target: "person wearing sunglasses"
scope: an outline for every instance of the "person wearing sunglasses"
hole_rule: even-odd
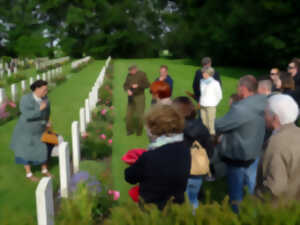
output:
[[[272,68],[270,71],[270,78],[272,82],[272,92],[277,92],[278,90],[278,88],[277,88],[279,80],[280,80],[279,75],[280,70],[277,68]]]
[[[300,89],[300,77],[299,70],[300,60],[296,58],[292,59],[288,66],[287,71],[293,78],[295,82],[295,87],[296,89]]]

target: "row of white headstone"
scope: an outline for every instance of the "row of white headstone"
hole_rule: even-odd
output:
[[[29,78],[29,86],[34,83],[35,80],[39,80],[41,79],[49,82],[62,73],[62,67],[57,68],[52,70],[50,70],[46,73],[44,73],[41,75],[37,74],[36,78],[32,77]],[[18,93],[17,90],[17,84],[12,84],[10,89],[11,91],[11,97],[12,101],[16,102]],[[5,90],[4,88],[0,88],[0,105],[5,101],[6,97]],[[27,85],[26,80],[22,80],[21,83],[21,91],[24,93],[27,89]]]
[[[98,99],[98,93],[99,89],[103,83],[104,78],[106,73],[106,70],[110,63],[112,57],[109,57],[106,61],[105,65],[102,69],[89,95],[89,98],[85,100],[85,107],[80,109],[80,126],[78,121],[74,121],[71,128],[72,134],[72,151],[73,173],[79,172],[79,167],[81,155],[80,150],[80,135],[84,135],[86,131],[86,126],[91,120],[91,112],[96,106]],[[37,213],[38,225],[54,225],[54,212],[52,178],[43,178],[40,182],[36,190],[36,201]],[[59,145],[59,164],[60,186],[60,193],[62,198],[69,198],[71,193],[70,192],[71,168],[70,165],[70,152],[68,142],[64,142]],[[89,116],[90,121],[86,120]]]
[[[46,68],[46,67],[58,64],[62,64],[67,62],[71,59],[70,58],[69,56],[65,57],[44,61],[38,61],[35,63],[36,69],[37,70]]]
[[[92,57],[88,56],[83,58],[72,62],[71,67],[73,69],[74,69],[78,68],[81,64],[89,62],[91,59],[91,58]]]

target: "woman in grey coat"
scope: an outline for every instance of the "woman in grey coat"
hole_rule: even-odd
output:
[[[39,179],[32,174],[31,169],[31,165],[41,165],[42,174],[46,176],[51,176],[47,168],[47,162],[49,151],[51,147],[41,141],[42,134],[47,129],[45,128],[50,127],[49,119],[50,115],[50,104],[48,100],[47,95],[48,91],[47,82],[42,80],[38,80],[31,85],[32,93],[26,95],[22,97],[20,104],[20,110],[21,114],[17,124],[14,130],[11,145],[15,155],[15,160],[17,164],[23,164],[26,172],[26,177],[32,181],[38,181]]]

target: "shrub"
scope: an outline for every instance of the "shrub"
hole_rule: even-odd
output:
[[[5,86],[5,81],[4,80],[0,80],[0,88],[4,88]]]
[[[5,102],[0,105],[0,125],[1,125],[13,119],[19,115],[19,108],[16,106],[19,105],[11,101],[7,100]]]
[[[11,85],[11,84],[20,82],[21,81],[26,79],[26,76],[24,74],[16,73],[18,74],[13,74],[9,77],[6,79],[7,84]]]
[[[60,75],[58,75],[54,77],[51,81],[52,82],[56,84],[57,85],[59,85],[67,80],[66,75],[62,74]]]
[[[161,225],[172,225],[176,224],[185,225],[211,224],[216,225],[250,225],[273,224],[283,224],[296,225],[300,223],[300,203],[292,201],[284,204],[280,203],[275,205],[271,202],[263,202],[248,195],[240,206],[240,211],[239,216],[232,212],[227,196],[222,203],[212,202],[200,205],[198,209],[194,211],[188,202],[181,205],[168,203],[166,207],[161,212],[155,205],[143,205],[142,207],[132,202],[129,202],[112,209],[111,217],[105,221],[104,225],[112,225],[116,224],[121,225],[138,225],[142,224]]]
[[[91,159],[95,160],[98,159],[102,159],[111,155],[112,153],[112,145],[110,142],[111,139],[108,138],[106,134],[99,134],[91,133],[84,139],[82,139],[81,144],[82,157],[87,159]]]
[[[85,183],[81,183],[71,198],[62,200],[61,206],[58,214],[56,218],[56,224],[63,225],[89,225],[98,224],[102,222],[106,218],[110,215],[110,209],[118,204],[114,199],[113,195],[108,194],[110,189],[108,186],[101,185],[101,192],[96,194],[94,192],[90,192],[89,189]]]

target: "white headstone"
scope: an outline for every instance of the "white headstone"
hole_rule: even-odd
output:
[[[86,132],[86,125],[85,112],[85,108],[81,108],[80,111],[80,131],[81,135],[84,135]]]
[[[51,75],[49,74],[47,74],[47,81],[51,81]]]
[[[40,80],[41,78],[39,74],[37,76],[37,80]]]
[[[11,77],[11,71],[12,70],[8,69],[7,70],[8,77]]]
[[[29,82],[29,83],[31,86],[34,82],[34,78],[32,77],[30,77]]]
[[[39,183],[35,193],[36,197],[36,205],[37,213],[38,225],[54,225],[54,206],[53,195],[52,178],[48,177],[43,177]]]
[[[75,173],[79,172],[80,154],[80,138],[79,129],[79,125],[78,121],[74,121],[72,124],[72,146],[73,164],[73,172]]]
[[[43,73],[42,76],[44,81],[47,81],[47,78],[46,73]]]
[[[23,92],[27,91],[26,90],[26,82],[27,81],[23,80],[21,82],[21,87]]]
[[[4,101],[6,96],[5,95],[5,89],[4,88],[0,88],[0,103],[1,105]]]
[[[64,142],[59,145],[59,161],[60,181],[60,189],[61,197],[64,198],[68,198],[70,195],[70,178],[71,174],[70,167],[70,156],[69,147],[67,142]]]
[[[17,88],[16,84],[12,84],[11,87],[11,96],[13,101],[16,102],[17,98]]]
[[[14,73],[18,73],[17,65],[16,67],[15,65],[14,72]]]
[[[91,121],[91,114],[89,101],[87,98],[85,101],[85,110],[86,124],[89,124]]]

